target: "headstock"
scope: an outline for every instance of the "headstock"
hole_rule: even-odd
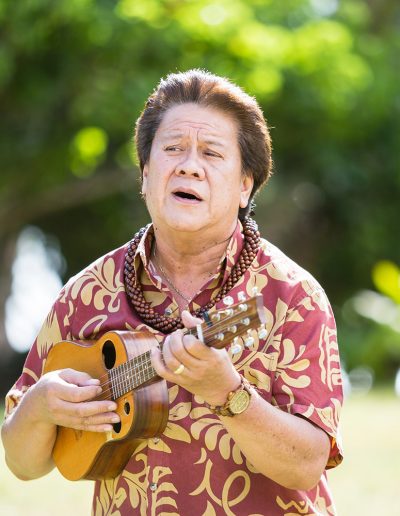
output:
[[[222,349],[232,342],[231,351],[234,354],[240,352],[243,346],[250,347],[254,344],[254,338],[251,331],[259,327],[258,334],[260,338],[264,338],[268,335],[265,326],[266,321],[262,297],[255,289],[253,298],[246,299],[244,293],[240,293],[236,305],[232,296],[226,296],[223,300],[226,307],[213,313],[194,331],[193,330],[189,333],[195,333],[207,346]]]

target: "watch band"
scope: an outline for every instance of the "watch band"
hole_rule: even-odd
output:
[[[205,403],[211,412],[219,416],[225,416],[232,417],[240,413],[244,412],[247,408],[249,404],[252,393],[251,390],[251,386],[247,379],[241,376],[241,383],[239,387],[235,390],[230,392],[227,397],[227,400],[224,405],[216,406]],[[231,403],[238,399],[241,398],[238,405],[235,404],[234,412],[231,408]]]

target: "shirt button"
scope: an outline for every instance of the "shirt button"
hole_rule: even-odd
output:
[[[164,313],[167,317],[168,316],[172,315],[173,312],[171,308],[166,308]]]
[[[155,437],[153,440],[154,443],[157,444],[159,444],[157,443],[161,440],[160,439],[159,437]]]
[[[154,491],[152,492],[156,491],[157,487],[157,483],[153,482],[149,485],[151,491]]]

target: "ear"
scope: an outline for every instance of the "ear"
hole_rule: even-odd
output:
[[[246,208],[248,204],[251,193],[253,188],[254,182],[252,175],[248,174],[250,175],[242,175],[241,180],[240,203],[239,204],[240,208]]]
[[[145,196],[147,189],[148,168],[148,164],[146,163],[143,168],[142,180],[142,184],[141,191],[142,196]]]

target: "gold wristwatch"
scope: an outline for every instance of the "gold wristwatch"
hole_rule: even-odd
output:
[[[231,391],[228,395],[227,400],[224,405],[218,406],[213,406],[206,403],[211,412],[220,416],[227,416],[232,417],[245,411],[248,407],[250,403],[250,399],[252,394],[251,390],[251,386],[249,382],[241,375],[241,383],[239,387],[235,391]]]

